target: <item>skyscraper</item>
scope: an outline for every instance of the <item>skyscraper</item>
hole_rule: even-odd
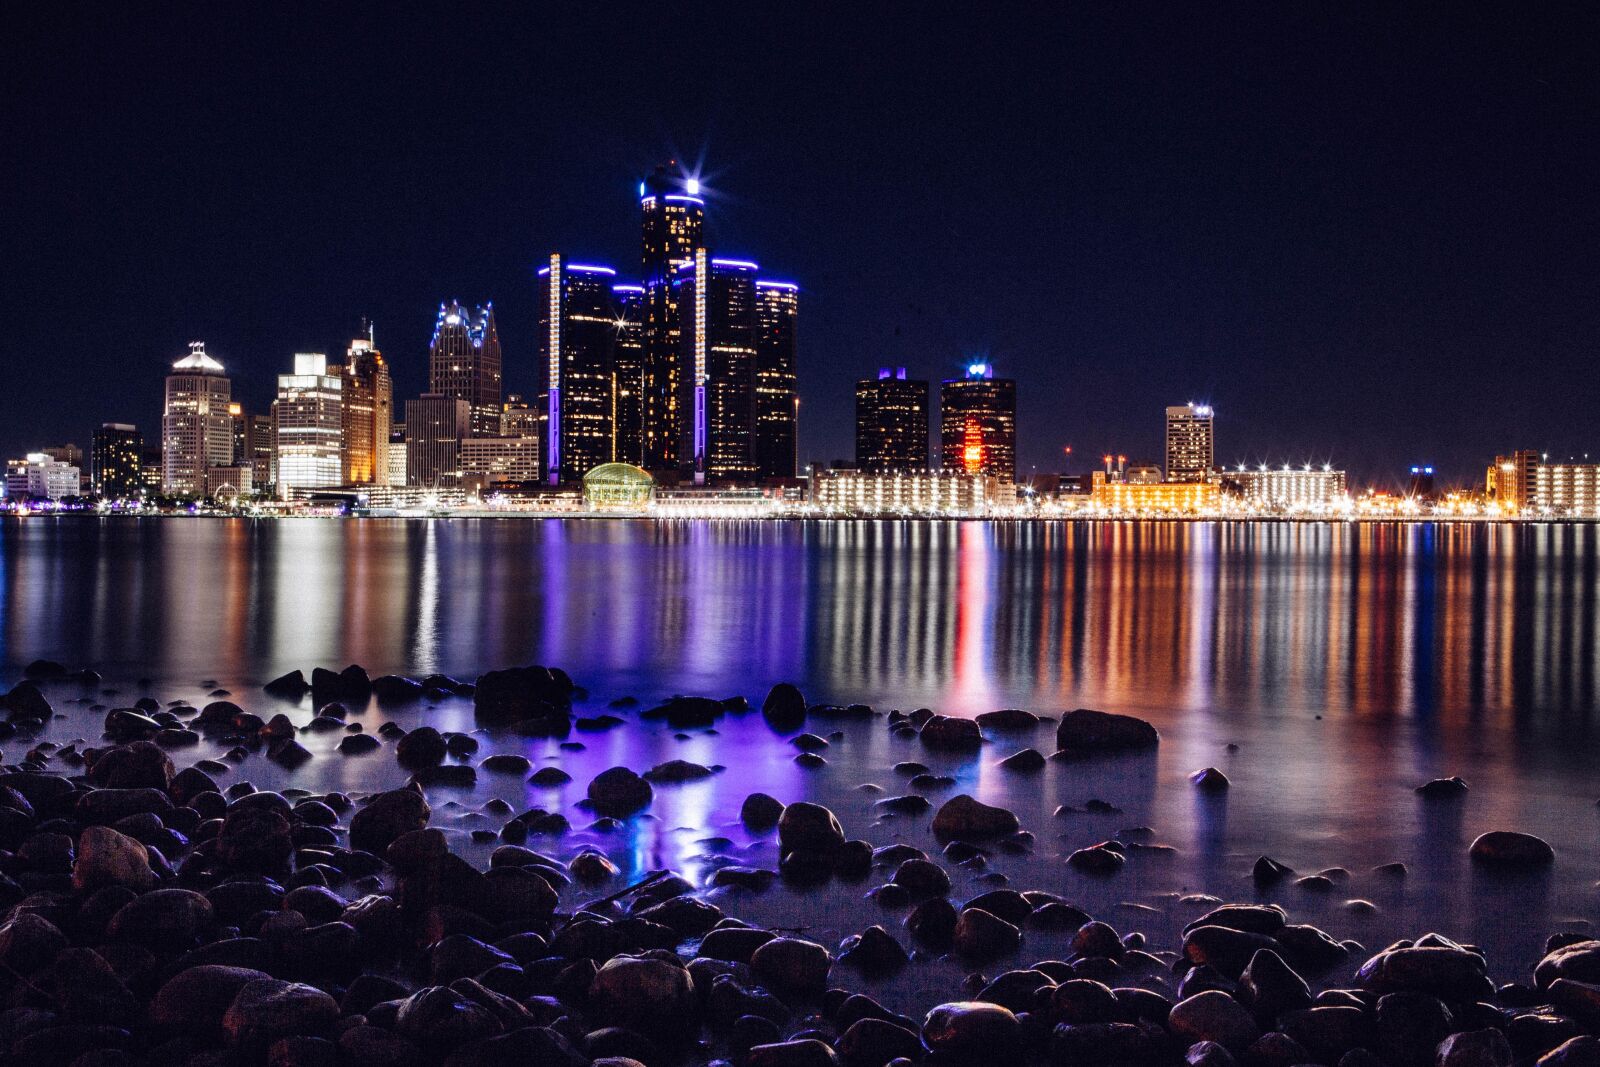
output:
[[[342,447],[344,426],[343,397],[344,380],[340,374],[328,374],[326,355],[322,353],[295,353],[295,373],[279,375],[276,403],[276,483],[278,494],[286,500],[291,489],[332,487],[341,484],[343,470]]]
[[[94,492],[106,499],[134,498],[144,495],[140,471],[143,437],[134,425],[115,423],[105,423],[94,433],[91,450],[91,482]]]
[[[1166,407],[1165,466],[1167,480],[1175,482],[1203,481],[1212,473],[1214,465],[1213,411],[1211,406],[1190,404]]]
[[[220,362],[207,355],[203,341],[191,342],[189,354],[175,362],[166,380],[162,424],[163,492],[175,495],[201,496],[205,491],[205,470],[211,466],[226,466],[232,462],[233,439],[230,413],[231,385]]]
[[[742,260],[712,258],[705,248],[696,249],[692,267],[674,275],[675,299],[680,316],[683,357],[680,408],[685,414],[680,455],[696,483],[722,483],[754,480],[755,474],[756,263]]]
[[[798,286],[788,282],[759,280],[755,282],[756,304],[756,357],[754,375],[755,422],[754,439],[756,476],[760,478],[794,478],[796,473],[798,404],[797,381],[797,330]]]
[[[538,437],[541,423],[537,407],[526,402],[521,394],[509,394],[503,404],[500,431],[500,437]]]
[[[644,427],[645,291],[643,285],[617,284],[612,290],[616,318],[614,356],[615,382],[614,459],[638,466],[644,461]]]
[[[544,385],[540,407],[544,422],[541,458],[547,480],[554,484],[577,482],[589,469],[614,459],[616,315],[610,293],[616,271],[605,267],[569,263],[555,253],[541,270],[540,335]]]
[[[471,436],[494,436],[498,434],[502,399],[502,358],[492,303],[478,308],[469,314],[459,302],[440,306],[429,354],[429,392],[465,400],[471,408]]]
[[[909,379],[905,368],[881,368],[876,378],[858,381],[856,388],[856,466],[862,471],[872,473],[925,470],[929,468],[929,381]]]
[[[464,399],[430,393],[405,403],[407,475],[405,484],[430,489],[460,484],[459,446],[462,439],[471,436],[471,407]]]
[[[264,492],[274,485],[276,472],[275,415],[270,413],[246,415],[247,452],[243,458],[236,457],[237,463],[248,462],[252,472],[252,486],[255,492]]]
[[[704,206],[696,180],[677,177],[670,166],[660,166],[640,184],[642,233],[643,331],[643,363],[642,446],[643,464],[648,470],[677,473],[684,429],[680,326],[672,277],[677,267],[691,260],[696,250],[703,246]]]
[[[389,485],[388,447],[393,411],[392,384],[389,369],[376,345],[370,324],[363,323],[363,336],[353,339],[347,351],[347,360],[344,370],[344,427],[342,461],[342,482],[348,485],[372,484]]]
[[[1016,401],[1014,380],[993,378],[993,366],[986,362],[973,362],[967,366],[964,377],[941,382],[940,400],[941,466],[946,469],[961,469],[971,473],[993,473],[1008,482],[1015,480],[1015,454],[1016,442],[1015,419]]]

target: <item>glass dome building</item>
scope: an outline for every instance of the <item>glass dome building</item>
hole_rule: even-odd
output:
[[[648,472],[629,463],[613,462],[593,467],[582,477],[584,504],[592,510],[641,510],[648,506],[653,498],[654,480]]]

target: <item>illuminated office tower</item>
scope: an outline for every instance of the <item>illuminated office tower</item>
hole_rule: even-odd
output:
[[[905,368],[882,368],[875,379],[859,380],[856,387],[856,436],[855,459],[857,468],[865,473],[929,470],[929,381],[908,379]]]
[[[642,465],[644,456],[644,338],[645,288],[639,285],[619,284],[612,287],[615,321],[614,366],[615,383],[614,459],[637,466]]]
[[[347,351],[347,360],[344,370],[345,395],[344,402],[343,471],[342,480],[345,485],[389,485],[388,447],[393,413],[392,383],[389,370],[381,353],[376,347],[371,325],[364,323],[363,336],[353,339]]]
[[[985,361],[968,364],[964,377],[942,381],[940,393],[940,459],[942,468],[997,475],[1005,482],[1015,481],[1016,420],[1015,380],[993,378],[993,366]]]
[[[797,330],[798,286],[788,282],[760,280],[755,282],[756,356],[754,371],[754,458],[757,477],[789,479],[796,475],[798,405],[797,382]]]
[[[468,313],[459,302],[440,306],[429,354],[429,392],[465,400],[471,408],[471,436],[496,436],[499,432],[502,398],[502,358],[492,303]]]
[[[578,482],[587,471],[614,458],[616,317],[611,292],[615,271],[605,267],[569,263],[555,253],[540,271],[540,331],[542,388],[540,410],[544,423],[540,452],[546,480],[553,484]]]
[[[1192,402],[1181,406],[1166,407],[1165,448],[1165,472],[1167,480],[1173,482],[1204,481],[1212,474],[1214,465],[1213,409],[1207,405],[1199,405]]]
[[[671,166],[660,166],[640,184],[642,233],[643,331],[643,369],[642,440],[643,465],[647,470],[675,473],[685,458],[679,453],[685,433],[685,414],[680,407],[684,393],[682,378],[680,324],[672,278],[676,268],[692,258],[703,244],[704,206],[697,180],[678,177]]]
[[[756,475],[754,442],[756,339],[756,264],[748,261],[714,258],[704,248],[696,250],[691,267],[676,273],[673,282],[681,323],[682,362],[680,408],[684,413],[681,451],[684,473],[691,473],[696,484],[752,481]]]
[[[291,489],[339,486],[342,474],[343,406],[344,380],[338,373],[329,374],[324,353],[295,353],[295,373],[279,375],[276,403],[276,484],[279,495],[286,499]]]
[[[232,462],[233,426],[230,414],[231,384],[221,363],[206,354],[204,342],[191,342],[189,354],[174,363],[166,381],[162,423],[163,491],[168,494],[200,496],[205,493],[207,467],[226,466]]]
[[[252,488],[258,492],[265,492],[274,484],[276,471],[275,416],[270,414],[246,415],[247,454],[244,460],[236,458],[236,462],[248,461],[252,472]]]
[[[525,401],[521,394],[508,394],[502,408],[500,437],[538,437],[540,421],[537,407]]]
[[[141,455],[143,448],[143,437],[134,425],[116,423],[105,423],[94,433],[91,449],[91,483],[94,492],[105,499],[128,499],[142,496],[144,488],[141,477]]]
[[[405,402],[405,423],[406,485],[433,489],[460,483],[460,442],[471,435],[471,407],[464,399],[432,393]]]

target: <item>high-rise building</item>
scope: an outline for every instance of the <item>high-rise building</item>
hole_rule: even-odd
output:
[[[856,387],[856,433],[855,459],[857,468],[865,472],[914,471],[929,469],[929,381],[909,379],[905,368],[882,368],[875,379],[859,380]]]
[[[1407,497],[1418,500],[1428,500],[1433,498],[1435,494],[1435,475],[1433,466],[1429,465],[1425,466],[1411,466],[1407,492]]]
[[[163,493],[165,480],[163,445],[159,441],[153,442],[146,441],[141,451],[140,460],[140,478],[144,493],[148,497]]]
[[[43,452],[33,452],[22,458],[7,461],[5,476],[5,496],[10,499],[57,500],[79,495],[81,487],[80,469],[75,465],[58,460]]]
[[[680,409],[684,414],[680,455],[696,483],[750,482],[756,477],[755,458],[756,264],[745,260],[712,258],[706,248],[696,249],[692,266],[674,275],[675,300],[682,322],[680,338],[683,349]]]
[[[537,406],[528,404],[520,394],[509,394],[502,407],[500,437],[538,437],[540,422]]]
[[[1489,468],[1486,489],[1502,512],[1517,513],[1536,505],[1534,497],[1540,460],[1539,452],[1529,449],[1521,449],[1506,455],[1496,456],[1494,465]]]
[[[251,482],[254,492],[264,492],[274,484],[276,471],[276,447],[274,417],[272,413],[247,415],[247,452],[245,458],[251,466]]]
[[[340,485],[342,479],[343,393],[344,379],[338,374],[328,374],[327,359],[324,353],[296,353],[294,373],[279,375],[276,403],[276,486],[280,497],[287,498],[291,490],[299,488],[322,488]]]
[[[540,407],[543,423],[541,457],[547,480],[554,484],[577,482],[591,468],[613,460],[615,403],[614,352],[617,331],[611,291],[615,273],[611,268],[571,263],[555,253],[541,270],[540,317],[541,364],[544,379]]]
[[[1165,466],[1166,480],[1174,482],[1204,481],[1211,475],[1214,465],[1213,409],[1207,405],[1199,405],[1192,402],[1181,406],[1166,407],[1165,448]]]
[[[797,388],[797,330],[798,286],[789,282],[757,280],[755,284],[756,352],[754,375],[754,443],[756,476],[763,479],[795,477],[797,464],[798,393]]]
[[[533,482],[539,480],[541,469],[539,459],[539,439],[535,437],[498,437],[494,438],[465,438],[460,442],[459,465],[463,485],[481,489],[502,482]]]
[[[466,400],[471,408],[471,436],[496,436],[499,432],[502,398],[502,359],[492,302],[469,313],[457,302],[440,306],[434,335],[430,344],[429,393]]]
[[[140,472],[143,437],[136,427],[129,424],[105,423],[94,433],[91,450],[91,484],[95,493],[105,499],[130,499],[142,496],[144,488]]]
[[[231,385],[222,364],[207,354],[203,341],[191,342],[189,354],[175,362],[166,380],[162,423],[163,491],[173,495],[202,496],[206,490],[205,469],[211,466],[227,466],[232,462],[233,432],[230,413]]]
[[[405,403],[407,475],[405,484],[430,489],[458,485],[460,481],[459,445],[462,439],[471,436],[471,407],[465,399],[430,393]]]
[[[1595,515],[1600,505],[1600,465],[1584,462],[1549,463],[1542,460],[1535,471],[1532,503],[1534,507],[1555,515]]]
[[[639,285],[617,284],[612,289],[616,319],[614,352],[615,384],[614,456],[616,460],[640,466],[644,457],[645,332],[645,288]]]
[[[682,461],[685,413],[681,408],[684,392],[679,317],[672,277],[678,268],[688,263],[703,245],[704,207],[697,180],[677,176],[672,165],[658,167],[640,184],[642,250],[643,316],[643,467],[652,471],[676,473]]]
[[[972,473],[993,473],[1007,483],[1015,480],[1016,435],[1015,418],[1016,407],[1015,380],[993,378],[993,366],[986,362],[972,362],[963,377],[941,382],[940,401],[941,466],[946,469],[962,469]]]
[[[370,324],[363,322],[363,335],[352,340],[348,349],[344,375],[342,482],[347,485],[389,485],[388,447],[393,411],[392,384],[389,370],[381,353],[377,348]]]

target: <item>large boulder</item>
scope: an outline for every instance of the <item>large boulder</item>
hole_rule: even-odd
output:
[[[1172,1007],[1168,1020],[1168,1028],[1186,1042],[1210,1041],[1221,1045],[1237,1055],[1241,1055],[1262,1034],[1250,1011],[1226,993],[1218,990],[1207,990],[1186,998]]]
[[[629,768],[617,766],[602,772],[591,781],[587,790],[587,797],[594,810],[599,814],[618,818],[629,816],[649,806],[653,799],[653,789],[650,783]]]
[[[421,793],[411,789],[397,789],[380,794],[355,813],[350,822],[350,843],[352,848],[381,856],[392,842],[405,833],[426,827],[431,813],[429,805]]]
[[[305,1035],[316,1036],[328,1031],[339,1017],[338,1003],[326,992],[309,985],[270,978],[249,981],[239,989],[222,1018],[222,1025],[230,1042],[236,1046],[263,1051],[279,1038]]]
[[[1012,1012],[998,1005],[975,1001],[943,1003],[928,1012],[922,1027],[923,1041],[927,1048],[957,1063],[1000,1063],[1016,1055],[1021,1042],[1022,1025]]]
[[[1548,843],[1533,835],[1512,831],[1490,831],[1481,835],[1473,841],[1468,854],[1475,863],[1510,870],[1535,870],[1547,867],[1554,862],[1554,851]]]
[[[1458,946],[1428,945],[1390,948],[1372,957],[1357,971],[1356,982],[1368,991],[1381,994],[1402,991],[1427,993],[1447,1002],[1472,1002],[1493,997],[1493,986],[1487,975],[1484,957]]]
[[[1057,748],[1064,752],[1075,754],[1137,750],[1156,746],[1159,742],[1159,735],[1154,726],[1146,721],[1132,716],[1102,712],[1089,709],[1076,709],[1063,716],[1057,728]]]
[[[844,847],[846,838],[840,822],[827,807],[807,802],[797,802],[785,806],[777,822],[780,851],[785,854],[796,851],[831,854]]]
[[[1547,954],[1536,966],[1534,974],[1536,983],[1541,989],[1549,987],[1556,979],[1561,978],[1591,983],[1600,983],[1600,940],[1581,940],[1555,948]]]
[[[150,1020],[157,1028],[204,1039],[220,1029],[223,1017],[240,990],[251,982],[271,978],[264,971],[243,967],[206,964],[186,968],[167,980],[160,988],[149,1007]]]
[[[772,687],[763,702],[761,710],[764,717],[774,729],[785,730],[798,729],[806,721],[807,705],[802,692],[791,683],[778,683]]]
[[[698,1014],[698,1003],[689,972],[680,964],[653,957],[615,956],[595,972],[589,988],[591,1015],[612,1025],[627,1027],[655,1039],[677,1044],[692,1034]]]
[[[931,827],[935,836],[943,841],[955,840],[978,841],[1001,837],[1018,832],[1020,825],[1017,815],[1007,809],[985,804],[966,794],[961,794],[944,803],[935,815]]]
[[[474,695],[475,716],[484,724],[505,726],[530,724],[529,728],[546,727],[548,732],[564,734],[570,727],[570,707],[574,688],[566,673],[537,666],[530,666],[489,672],[477,678]]]
[[[920,739],[924,746],[937,751],[973,751],[981,747],[983,740],[979,725],[975,720],[950,716],[934,715],[926,721],[919,732]]]
[[[110,885],[122,885],[141,892],[152,888],[158,879],[149,864],[149,852],[144,844],[109,827],[91,826],[84,829],[79,839],[72,874],[74,888],[84,892]]]

